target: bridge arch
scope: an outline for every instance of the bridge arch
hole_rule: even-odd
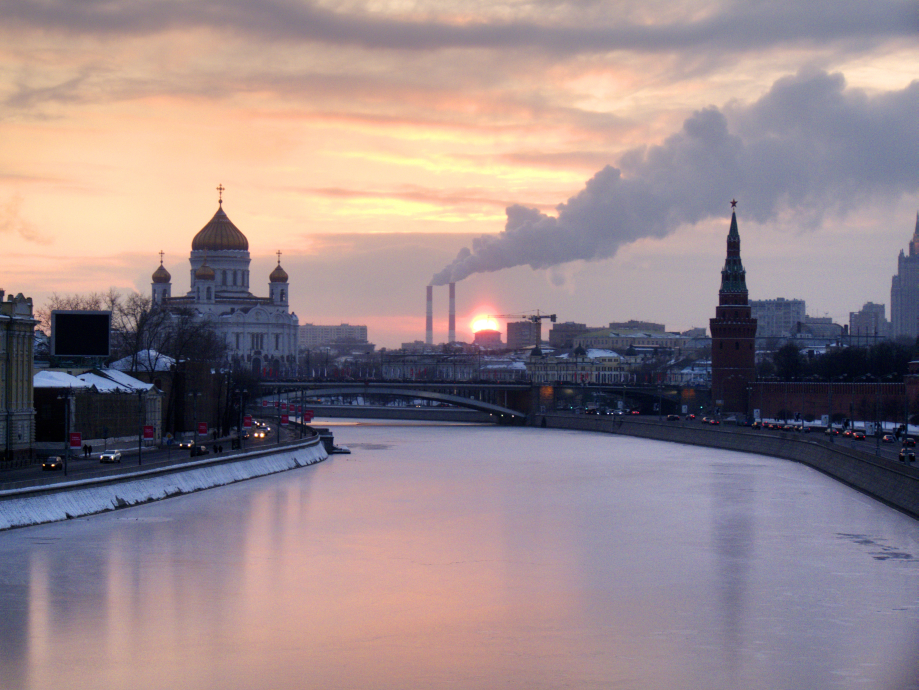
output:
[[[498,405],[462,396],[430,390],[408,388],[397,386],[387,386],[375,385],[369,388],[362,384],[345,384],[337,386],[311,386],[307,384],[291,384],[282,387],[297,390],[299,394],[320,397],[347,395],[387,395],[447,403],[456,406],[488,413],[496,417],[499,423],[519,423],[526,420],[527,415],[523,412]]]

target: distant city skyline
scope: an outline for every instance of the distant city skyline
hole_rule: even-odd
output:
[[[915,4],[903,1],[753,5],[726,1],[684,5],[674,2],[475,4],[464,2],[394,4],[237,3],[231,13],[216,4],[112,3],[105,5],[25,1],[5,8],[0,66],[0,239],[0,288],[46,305],[49,295],[120,289],[148,294],[161,250],[178,294],[188,289],[190,241],[214,214],[221,184],[225,211],[252,243],[252,275],[268,276],[281,249],[291,285],[290,304],[302,323],[366,323],[369,340],[385,348],[424,338],[426,284],[457,279],[457,339],[470,342],[472,319],[483,314],[543,310],[569,322],[600,323],[638,319],[665,323],[673,332],[706,325],[716,301],[732,197],[738,200],[750,299],[801,298],[812,316],[829,316],[842,325],[867,302],[890,305],[890,281],[913,232],[919,201],[919,82],[911,65],[919,64]],[[434,288],[435,343],[447,340],[447,288]]]

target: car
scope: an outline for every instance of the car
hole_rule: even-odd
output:
[[[632,409],[630,414],[634,415],[638,415],[640,414],[640,410],[636,409],[633,410]]]
[[[825,430],[825,435],[830,436],[837,436],[840,434],[839,430],[831,427],[830,427]]]
[[[848,429],[841,433],[843,437],[847,438],[851,438],[853,435],[853,431]]]
[[[680,421],[680,416],[676,414],[669,414],[667,417],[667,421]]]
[[[42,470],[48,470],[52,471],[61,470],[63,467],[63,462],[61,457],[57,456],[49,456],[43,461],[42,466]]]
[[[686,416],[687,421],[688,420],[694,420],[696,419],[696,415],[691,413]]]
[[[915,462],[915,452],[903,447],[899,452],[899,460],[908,463]]]
[[[266,437],[266,433],[261,430],[259,430],[254,432],[253,437],[257,439],[263,439]]]
[[[859,431],[853,431],[852,436],[853,440],[862,440],[862,441],[866,440],[866,436],[863,432]]]
[[[709,422],[710,425],[720,425],[720,420],[716,419],[711,419]]]
[[[882,444],[883,443],[895,443],[896,440],[894,436],[890,434],[885,434],[881,439]]]
[[[179,449],[191,449],[195,445],[193,441],[183,441],[178,444]]]
[[[202,445],[199,445],[191,449],[191,456],[197,456],[206,455],[210,453],[207,447]]]
[[[751,428],[755,430],[759,430],[762,428],[762,424],[760,422],[756,421],[751,424]]]
[[[910,437],[906,437],[903,442],[903,446],[906,447],[915,447],[916,445],[916,441],[914,438]]]
[[[118,451],[107,451],[100,454],[100,463],[110,463],[121,462],[122,454]]]

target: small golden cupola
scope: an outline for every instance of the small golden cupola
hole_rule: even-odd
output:
[[[195,280],[207,280],[212,281],[216,279],[216,274],[213,268],[210,267],[207,262],[206,254],[203,263],[195,272]]]
[[[288,288],[287,283],[289,277],[287,273],[281,266],[280,262],[281,252],[277,251],[278,263],[276,267],[269,276],[269,292],[272,303],[286,306],[288,303]]]
[[[281,267],[279,258],[278,264],[269,276],[270,283],[284,283],[288,282],[289,277],[286,271]]]
[[[156,269],[152,275],[152,282],[155,284],[163,284],[171,282],[171,274],[165,268],[162,262],[162,257],[160,266]]]

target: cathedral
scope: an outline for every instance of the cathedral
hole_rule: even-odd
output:
[[[287,376],[296,372],[299,318],[289,310],[289,292],[288,275],[280,265],[280,251],[277,266],[268,277],[268,297],[257,297],[250,292],[250,260],[248,240],[229,218],[222,207],[223,186],[219,186],[219,206],[214,216],[193,238],[190,256],[190,290],[183,296],[173,297],[171,293],[171,275],[163,265],[163,254],[160,252],[160,265],[152,275],[152,302],[171,310],[186,308],[211,321],[219,335],[225,339],[228,361],[234,365],[247,368],[257,375]]]
[[[907,255],[901,250],[898,259],[898,273],[892,277],[891,296],[891,336],[896,337],[908,337],[915,340],[919,334],[919,213],[917,213],[916,226],[913,237],[909,244],[909,254]]]

